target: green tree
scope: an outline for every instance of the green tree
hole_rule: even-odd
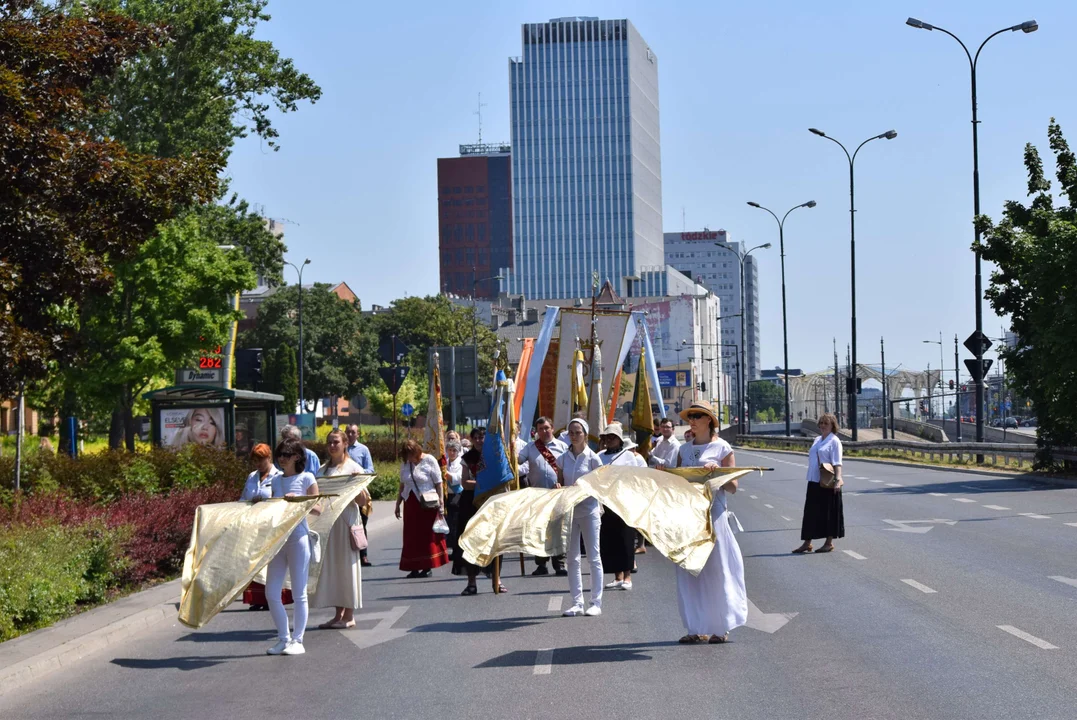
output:
[[[763,418],[767,417],[768,410],[773,411],[772,417],[776,414],[784,418],[784,388],[777,383],[765,381],[750,382],[749,389],[749,398],[752,410],[760,414]]]
[[[1077,300],[1073,280],[1077,273],[1077,161],[1053,117],[1048,128],[1049,145],[1055,156],[1055,176],[1068,204],[1056,205],[1038,150],[1031,144],[1025,146],[1024,160],[1028,175],[1029,206],[1015,201],[1006,202],[1002,221],[995,226],[987,216],[976,219],[984,236],[980,248],[984,259],[996,264],[986,295],[997,314],[1011,316],[1012,328],[1018,338],[1016,345],[1001,352],[1006,363],[1009,386],[1034,403],[1038,420],[1039,463],[1044,466],[1052,464],[1051,448],[1077,445],[1077,364],[1077,356],[1073,351],[1077,328]]]
[[[0,394],[9,395],[26,382],[42,379],[70,361],[78,345],[77,336],[84,301],[111,292],[114,265],[133,257],[156,226],[191,204],[210,200],[220,189],[216,178],[223,158],[211,152],[192,154],[176,153],[172,159],[157,159],[132,152],[110,137],[78,129],[94,123],[102,106],[87,98],[91,87],[110,78],[136,56],[164,43],[164,31],[106,11],[84,19],[32,0],[0,1],[0,353],[6,359],[0,372]]]
[[[277,350],[276,355],[279,370],[278,381],[278,392],[284,397],[283,406],[284,410],[290,413],[294,411],[298,404],[299,399],[298,382],[298,369],[295,351],[290,345],[282,343]]]
[[[113,418],[110,434],[110,447],[119,448],[126,442],[127,450],[134,451],[133,405],[156,378],[168,377],[179,367],[192,365],[201,350],[224,344],[232,323],[240,316],[231,305],[236,294],[254,285],[255,278],[248,262],[240,253],[218,249],[215,238],[205,236],[198,216],[191,212],[178,221],[166,224],[142,246],[135,258],[116,267],[113,292],[84,304],[80,329],[84,342],[80,360],[71,371],[77,384],[112,410]]]
[[[425,414],[427,389],[423,385],[422,375],[411,372],[401,385],[396,398],[396,416],[402,422],[408,420],[401,411],[403,404],[411,404],[415,409],[415,415]],[[391,422],[393,417],[393,397],[385,383],[380,379],[367,389],[365,394],[368,399],[370,411],[387,421]]]
[[[370,331],[364,332],[364,323],[358,302],[350,303],[335,295],[327,284],[317,284],[312,288],[303,288],[304,390],[307,402],[336,395],[349,396],[370,384],[376,377],[376,339]],[[260,307],[255,328],[243,334],[241,342],[246,347],[278,347],[283,344],[299,349],[298,320],[298,292],[296,286],[286,286],[268,298]]]

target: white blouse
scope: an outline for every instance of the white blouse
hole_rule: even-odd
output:
[[[681,467],[704,467],[709,461],[720,465],[725,457],[733,453],[732,447],[724,440],[719,437],[706,444],[696,444],[688,441],[680,446],[678,453]]]
[[[587,447],[577,456],[574,451],[571,447],[557,458],[557,465],[562,470],[563,480],[563,486],[568,487],[574,485],[577,479],[602,466],[602,460],[594,451]]]
[[[271,469],[263,480],[260,471],[256,470],[249,475],[246,481],[242,494],[240,498],[240,502],[249,502],[257,498],[264,500],[272,498],[272,481],[275,476],[284,474],[275,465],[271,465]]]
[[[826,438],[816,437],[810,449],[807,473],[807,481],[816,483],[820,482],[820,464],[827,463],[836,466],[842,465],[842,443],[834,433],[829,433]]]
[[[604,465],[646,467],[647,464],[640,455],[629,449],[624,449],[610,453],[605,451],[598,456]]]
[[[462,481],[463,467],[463,463],[461,458],[459,455],[457,458],[447,463],[446,471],[450,478],[450,485],[461,485]]]
[[[442,484],[442,476],[440,467],[436,459],[428,454],[423,454],[419,463],[414,465],[409,462],[402,463],[400,475],[403,486],[402,498],[405,502],[410,495],[414,495],[417,488],[420,494],[432,490]]]

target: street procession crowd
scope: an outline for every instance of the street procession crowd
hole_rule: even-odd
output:
[[[403,521],[403,539],[399,567],[410,578],[428,578],[434,569],[450,563],[452,575],[467,577],[461,596],[478,594],[477,576],[483,572],[497,583],[496,592],[508,592],[495,568],[475,566],[465,558],[459,540],[482,502],[476,502],[476,478],[484,466],[485,428],[475,427],[465,439],[452,429],[445,433],[445,465],[410,438],[400,448],[401,470],[394,515]],[[279,641],[266,651],[271,655],[303,655],[303,639],[310,607],[335,609],[334,617],[319,627],[341,629],[355,626],[354,612],[362,607],[362,566],[369,566],[365,529],[372,502],[363,489],[335,521],[320,556],[321,568],[315,592],[307,598],[307,578],[316,544],[304,518],[268,565],[265,586],[252,582],[243,595],[251,609],[269,609]],[[718,435],[719,418],[707,403],[694,403],[679,414],[689,427],[680,442],[669,418],[657,419],[647,460],[617,421],[600,430],[598,448],[590,446],[588,421],[577,412],[557,438],[550,418],[537,418],[531,441],[515,440],[521,486],[550,489],[573,486],[581,477],[605,465],[657,468],[735,468],[734,449]],[[566,575],[572,605],[562,613],[566,617],[602,615],[603,591],[631,591],[636,570],[635,555],[647,552],[643,535],[591,496],[573,508],[567,557],[536,557],[535,575]],[[728,496],[738,491],[736,478],[723,483],[710,498],[710,514],[715,546],[698,576],[676,567],[679,612],[686,632],[680,644],[725,644],[730,631],[746,623],[748,610],[743,558],[732,528],[741,526],[728,507]],[[327,438],[329,459],[324,463],[301,442],[300,430],[290,425],[283,428],[276,450],[260,443],[250,452],[254,467],[240,499],[246,502],[319,494],[318,479],[375,472],[370,452],[358,439],[358,427],[331,431]],[[832,552],[834,539],[845,536],[841,491],[842,448],[833,414],[819,417],[819,435],[810,448],[800,546],[793,553]],[[590,604],[585,603],[581,563],[585,552],[590,566]],[[815,551],[811,541],[825,537],[825,543]],[[284,605],[294,605],[291,625]],[[291,591],[284,588],[286,575],[291,578]]]

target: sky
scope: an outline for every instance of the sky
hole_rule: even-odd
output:
[[[1037,33],[1005,33],[989,41],[978,64],[981,211],[999,221],[1004,201],[1025,199],[1024,146],[1036,144],[1052,177],[1054,165],[1045,134],[1053,116],[1077,146],[1077,94],[1072,92],[1072,29],[1077,23],[1077,3],[1060,0],[1020,3],[991,0],[918,0],[904,4],[852,2],[564,2],[372,3],[347,0],[270,0],[271,19],[258,32],[323,87],[323,100],[276,119],[282,150],[274,153],[255,137],[239,142],[227,168],[234,191],[285,224],[288,261],[310,260],[303,282],[347,282],[367,307],[405,296],[438,293],[437,157],[456,157],[458,144],[478,141],[477,95],[481,92],[483,141],[509,141],[508,57],[521,55],[520,25],[574,14],[632,21],[659,60],[664,230],[726,229],[735,240],[775,246],[758,252],[762,367],[782,365],[781,284],[777,225],[771,216],[746,204],[753,200],[779,213],[811,199],[819,206],[795,211],[785,223],[789,366],[820,371],[832,362],[832,339],[836,337],[842,358],[851,333],[848,164],[840,148],[806,129],[820,128],[852,149],[866,138],[894,128],[898,138],[870,142],[856,159],[856,259],[858,360],[877,364],[885,336],[887,367],[938,368],[941,331],[946,370],[953,371],[953,337],[963,340],[975,329],[970,71],[963,49],[947,35],[907,27],[908,16],[948,29],[974,48],[992,32],[1033,18],[1040,23]],[[999,337],[1004,322],[984,303],[985,334]],[[984,288],[990,282],[990,266],[984,263]]]

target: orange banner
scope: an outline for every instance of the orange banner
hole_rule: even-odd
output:
[[[519,419],[521,407],[526,387],[530,363],[533,356],[535,340],[534,338],[525,338],[523,341],[523,346],[519,363],[515,376],[516,382],[514,402],[515,417]],[[527,418],[529,424],[533,419]]]

